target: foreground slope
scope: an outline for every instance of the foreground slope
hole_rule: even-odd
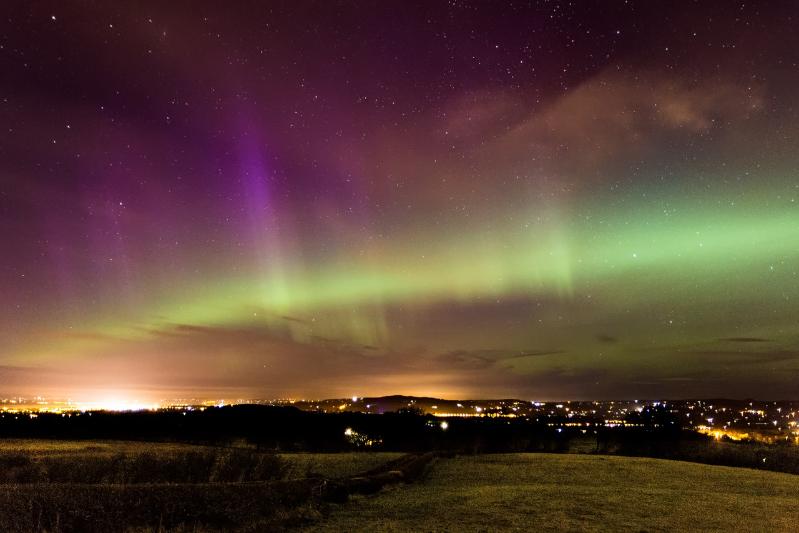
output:
[[[311,528],[317,531],[460,531],[515,530],[555,531],[569,530],[592,531],[795,531],[799,520],[799,476],[739,468],[732,468],[653,459],[597,456],[531,454],[508,454],[504,455],[465,456],[439,460],[423,481],[333,507],[329,518]]]

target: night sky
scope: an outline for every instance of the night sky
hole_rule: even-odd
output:
[[[3,2],[0,19],[0,392],[96,398],[247,397],[325,397],[403,393],[447,397],[516,397],[535,400],[714,397],[799,398],[799,21],[796,2],[297,2],[12,2]]]

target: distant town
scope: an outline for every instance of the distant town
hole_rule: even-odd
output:
[[[149,404],[120,401],[89,403],[35,396],[0,398],[0,420],[8,416],[22,416],[35,417],[42,413],[52,413],[71,417],[94,411],[182,410],[187,412],[231,405],[253,404],[258,405],[291,406],[304,411],[326,413],[355,413],[378,414],[406,411],[443,418],[499,418],[522,419],[556,428],[567,428],[587,433],[603,428],[643,427],[679,421],[681,427],[719,439],[760,441],[765,443],[788,442],[799,444],[799,401],[769,401],[720,399],[708,400],[668,400],[573,401],[545,402],[511,399],[485,400],[457,400],[404,396],[358,397],[318,400],[296,399],[214,399],[180,398]]]

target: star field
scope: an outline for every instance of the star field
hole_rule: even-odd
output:
[[[799,40],[794,29],[799,11],[791,2],[507,2],[241,2],[223,6],[214,2],[141,2],[134,5],[60,2],[9,2],[0,21],[0,375],[4,392],[94,397],[112,392],[135,398],[217,395],[322,397],[403,393],[447,397],[517,396],[536,399],[725,397],[796,398],[795,380],[799,372],[799,103]]]

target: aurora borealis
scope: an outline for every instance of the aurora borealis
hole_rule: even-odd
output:
[[[4,393],[69,395],[80,398],[249,397],[326,397],[401,393],[445,397],[519,397],[529,399],[578,399],[728,397],[796,400],[799,371],[799,43],[795,28],[799,10],[792,2],[619,2],[421,2],[9,2],[0,23],[0,386]]]

